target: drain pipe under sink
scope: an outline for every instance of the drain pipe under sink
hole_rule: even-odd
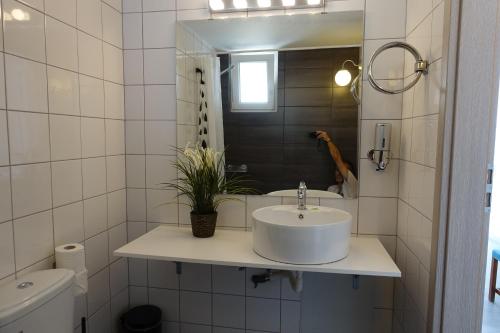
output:
[[[263,274],[253,275],[252,278],[252,282],[254,283],[254,287],[257,288],[259,284],[269,282],[273,276],[278,276],[282,278],[287,278],[293,291],[300,293],[303,288],[303,272],[299,271],[274,270],[273,270],[267,270],[267,272]]]

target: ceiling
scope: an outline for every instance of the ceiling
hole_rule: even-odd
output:
[[[314,14],[260,17],[190,21],[181,22],[190,28],[219,52],[249,51],[256,50],[269,50],[332,47],[351,45],[360,45],[363,38],[363,11],[352,11],[350,12],[338,12],[323,14]]]

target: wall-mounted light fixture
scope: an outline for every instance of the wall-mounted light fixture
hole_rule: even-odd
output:
[[[359,88],[359,81],[361,74],[362,66],[360,65],[349,59],[344,61],[341,68],[335,75],[335,82],[337,85],[342,87],[351,84],[350,91],[354,98],[358,104],[360,103]],[[358,75],[352,81],[352,77],[349,71],[345,67],[347,63],[350,63],[358,69]]]
[[[251,11],[280,9],[301,8],[308,8],[323,7],[325,0],[209,0],[209,5],[211,13],[225,12],[229,12],[247,10]]]

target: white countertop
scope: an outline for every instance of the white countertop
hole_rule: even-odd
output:
[[[117,256],[135,258],[219,265],[299,271],[343,274],[394,277],[401,277],[401,272],[385,249],[377,238],[351,237],[350,251],[348,257],[337,262],[319,265],[298,265],[282,263],[269,260],[259,256],[253,251],[252,240],[252,233],[247,231],[223,230],[216,229],[214,237],[203,239],[193,237],[190,228],[170,226],[160,226],[113,252]]]

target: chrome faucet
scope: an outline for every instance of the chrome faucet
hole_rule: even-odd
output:
[[[298,210],[306,210],[306,200],[307,196],[306,191],[307,193],[307,188],[305,182],[303,181],[302,180],[299,184],[299,186],[297,192],[298,206]]]

